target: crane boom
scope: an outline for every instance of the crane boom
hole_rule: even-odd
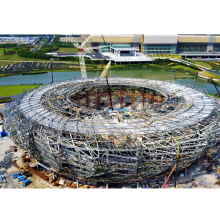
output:
[[[86,47],[86,43],[91,39],[92,35],[89,35],[82,43],[80,46],[79,44],[76,40],[75,41],[73,37],[71,40],[71,42],[74,46],[78,48],[79,60],[81,72],[81,75],[83,79],[87,79],[87,74],[85,62],[84,55],[84,51],[89,52],[89,50],[94,49],[96,49],[105,47],[107,46],[96,47],[92,47],[88,48]],[[106,66],[102,73],[103,77],[106,75],[111,63],[111,60]]]
[[[171,176],[175,170],[177,168],[178,164],[179,161],[182,156],[181,157],[179,150],[180,144],[180,140],[178,137],[177,149],[177,153],[176,157],[177,161],[173,167],[168,177],[162,187],[162,189],[165,188],[165,187],[167,184]],[[176,187],[176,176],[175,178],[175,189]]]
[[[162,187],[162,189],[165,188],[165,187],[167,184],[172,174],[176,168],[177,164],[175,164],[170,173],[168,177]]]
[[[105,67],[100,77],[107,77],[107,73],[110,67],[111,63],[111,61],[109,61],[107,65]]]
[[[89,40],[91,39],[92,35],[89,35],[81,45],[81,48],[85,49],[87,48],[84,48],[84,47]]]
[[[82,50],[80,53],[79,51],[79,58],[81,71],[81,75],[83,79],[87,79],[87,75],[85,62],[83,52]]]

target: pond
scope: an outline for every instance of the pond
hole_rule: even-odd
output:
[[[169,81],[184,85],[192,85],[201,90],[205,90],[212,94],[216,94],[216,90],[214,86],[206,81],[201,79],[196,76],[189,75],[188,73],[184,73],[176,71],[148,68],[150,69],[138,69],[116,70],[111,70],[108,77],[124,77],[137,78],[152,79],[156,79],[164,81]],[[35,74],[13,75],[15,76],[0,77],[0,86],[5,85],[9,85],[32,84],[47,84],[51,82],[51,73],[49,72],[47,73]],[[82,77],[80,71],[70,71],[66,72],[64,71],[62,72],[53,72],[54,77],[54,81],[62,81],[72,79],[78,79]],[[102,73],[94,72],[87,72],[89,78],[94,77],[98,77]]]

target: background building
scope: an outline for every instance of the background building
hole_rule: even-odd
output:
[[[96,50],[101,53],[110,51],[110,44],[112,48],[134,48],[139,49],[139,51],[145,54],[182,54],[186,56],[192,57],[197,56],[220,56],[220,35],[182,35],[184,34],[176,35],[144,35],[135,34],[131,35],[96,35],[91,38],[91,44],[93,47],[100,46],[101,48]]]

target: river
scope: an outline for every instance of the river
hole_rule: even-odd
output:
[[[108,77],[124,77],[137,78],[152,79],[156,79],[165,81],[169,81],[184,85],[192,85],[201,90],[205,90],[212,94],[216,94],[215,87],[211,84],[201,79],[196,76],[192,76],[186,73],[175,71],[166,70],[160,69],[130,69],[126,70],[111,70]],[[4,77],[0,77],[0,86],[5,85],[9,85],[32,84],[47,84],[51,82],[51,74],[49,71],[48,73],[36,74],[31,74],[17,75]],[[62,81],[72,79],[77,79],[81,78],[81,73],[78,71],[73,71],[71,72],[54,72],[54,81]],[[94,77],[98,77],[102,73],[92,72],[87,72],[89,78]]]

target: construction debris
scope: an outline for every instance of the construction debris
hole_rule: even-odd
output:
[[[11,152],[11,150],[7,150],[5,153],[4,160],[2,161],[0,161],[0,169],[3,168],[7,169],[11,167],[12,163],[12,157],[13,159]]]
[[[2,170],[0,173],[0,184],[3,185],[3,188],[20,188],[18,184],[17,182],[16,184],[15,180],[14,182],[10,174],[6,172],[3,174],[1,174]]]

